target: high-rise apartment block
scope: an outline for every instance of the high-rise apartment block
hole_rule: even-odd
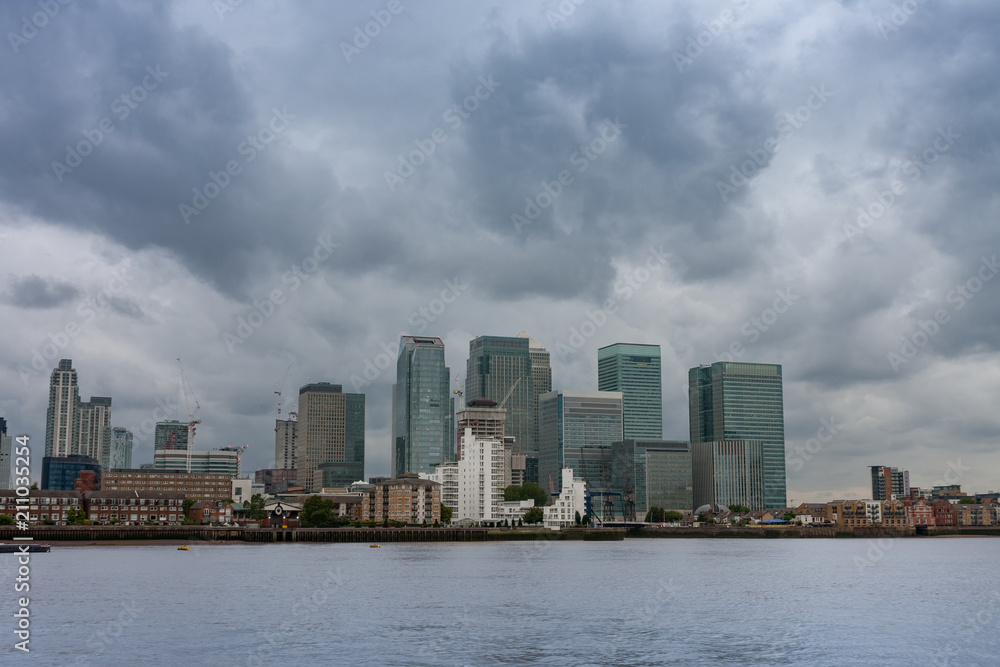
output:
[[[701,366],[689,370],[689,408],[695,505],[736,503],[755,509],[778,509],[786,505],[782,370],[781,365],[737,362],[716,362],[709,366]]]
[[[106,438],[110,424],[112,399],[108,397],[92,397],[86,402],[80,402],[77,375],[70,359],[62,359],[50,376],[49,404],[46,422],[45,456],[60,457],[75,455],[86,456],[99,461],[109,449],[110,443]]]
[[[102,454],[101,463],[103,470],[131,468],[133,440],[133,432],[123,427],[114,427],[109,429],[104,438],[109,445]]]
[[[77,433],[76,437],[78,452],[82,455],[101,461],[110,456],[110,443],[108,439],[111,422],[111,407],[112,399],[108,397],[91,397],[89,401],[77,403],[77,415],[76,419]]]
[[[365,394],[343,393],[341,385],[323,382],[308,384],[299,389],[298,421],[295,439],[295,453],[298,472],[298,482],[309,492],[320,491],[324,482],[322,470],[318,473],[320,464],[331,462],[355,464],[354,470],[360,470],[363,476],[365,440]]]
[[[624,438],[641,440],[660,439],[662,435],[661,355],[659,345],[619,343],[598,349],[598,389],[602,391],[619,391],[623,394],[624,416]]]
[[[458,462],[458,505],[453,516],[453,520],[468,519],[475,521],[498,521],[500,505],[504,500],[505,476],[504,445],[503,437],[480,437],[474,434],[471,428],[466,428],[461,441],[463,456]]]
[[[583,391],[553,391],[539,397],[540,437],[538,476],[540,485],[546,489],[551,479],[553,490],[558,493],[564,468],[572,468],[575,474],[586,482],[588,490],[606,492],[611,488],[613,443],[623,440],[623,397],[621,392]]]
[[[872,485],[872,499],[888,501],[906,498],[910,498],[909,471],[899,469],[899,468],[879,466],[870,466]]]
[[[275,463],[274,467],[277,469],[297,469],[297,462],[295,452],[295,442],[298,422],[294,419],[283,420],[279,419],[275,423]]]
[[[169,420],[156,423],[154,437],[154,450],[187,450],[189,446],[189,436],[192,431],[190,422],[185,422],[174,420]]]
[[[437,464],[455,460],[456,446],[454,419],[454,407],[449,388],[450,369],[445,364],[445,350],[443,342],[436,337],[402,336],[399,349],[396,382],[393,386],[392,473],[394,478],[405,473],[432,473]]]

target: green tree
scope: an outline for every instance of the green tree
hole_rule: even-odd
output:
[[[29,490],[39,490],[39,488],[37,482],[33,482],[30,487]]]
[[[195,504],[196,500],[189,498],[184,500],[183,507],[183,514],[186,520],[188,518],[190,509],[193,504]]]
[[[532,507],[524,514],[524,522],[528,524],[536,524],[542,522],[544,519],[544,512],[541,507]]]
[[[253,494],[249,501],[244,506],[244,515],[247,520],[258,521],[264,519],[266,516],[264,497],[260,494]]]
[[[959,504],[975,504],[975,498],[968,497],[964,497],[959,500]]]
[[[14,519],[10,515],[4,514],[0,514],[0,525],[14,525]]]
[[[659,523],[665,521],[665,509],[653,505],[647,512],[645,519],[645,523]]]
[[[537,483],[531,482],[527,482],[520,486],[514,485],[509,486],[504,489],[504,497],[505,501],[521,501],[530,499],[534,501],[536,507],[541,507],[547,504],[549,499],[548,495]]]
[[[82,509],[77,510],[71,509],[67,514],[67,525],[83,525],[86,520],[86,512]]]
[[[451,521],[453,513],[453,510],[442,503],[440,506],[440,513],[441,523],[445,524],[449,524]]]
[[[589,514],[584,514],[581,521],[582,525],[586,526],[590,526],[591,520],[591,518]]]
[[[576,525],[580,526],[582,522],[582,518],[578,510],[575,513],[575,521]]]
[[[683,515],[680,511],[671,510],[664,513],[664,522],[678,522],[683,519]]]
[[[794,521],[796,517],[795,513],[792,511],[786,511],[783,516],[783,520],[788,521]]]
[[[727,507],[733,512],[738,513],[748,513],[751,511],[748,507],[738,504],[732,504]]]
[[[312,495],[303,503],[303,508],[299,516],[299,525],[306,528],[315,527],[328,527],[334,524],[333,502],[318,495]]]

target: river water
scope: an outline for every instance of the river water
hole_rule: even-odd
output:
[[[0,554],[4,619],[1,665],[176,665],[180,666],[317,665],[1000,665],[1000,593],[996,577],[1000,540],[993,538],[913,538],[893,540],[632,539],[615,543],[554,542],[457,544],[386,544],[375,550],[364,544],[192,545],[188,553],[171,546],[61,547],[30,557],[31,654],[14,651],[14,555]]]

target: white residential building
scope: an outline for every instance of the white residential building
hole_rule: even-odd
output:
[[[498,513],[498,520],[502,522],[506,520],[512,524],[516,524],[518,520],[523,520],[525,513],[535,506],[533,499],[520,501],[504,501],[499,504]]]
[[[453,510],[453,521],[458,519],[457,512],[459,501],[459,464],[450,462],[436,465],[434,473],[419,473],[419,478],[430,480],[441,484],[441,504]]]
[[[585,514],[585,503],[586,483],[582,478],[574,477],[572,468],[563,468],[561,472],[561,492],[551,505],[543,506],[544,517],[543,524],[545,528],[556,530],[561,528],[574,526],[576,521],[576,514],[579,513],[581,517]]]
[[[453,515],[453,521],[468,519],[476,522],[485,521],[498,521],[500,504],[504,501],[503,495],[505,478],[504,461],[504,443],[502,437],[485,439],[474,436],[471,428],[466,428],[461,440],[461,449],[462,457],[458,464],[458,502]]]

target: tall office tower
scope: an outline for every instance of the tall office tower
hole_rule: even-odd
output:
[[[109,444],[106,458],[100,459],[103,470],[120,469],[131,469],[131,465],[133,441],[133,432],[123,427],[109,427],[105,436],[106,440]]]
[[[44,456],[49,457],[63,457],[80,453],[74,447],[77,434],[75,420],[77,413],[76,409],[79,399],[76,371],[72,367],[72,360],[63,359],[51,373],[49,403],[47,414],[45,447]]]
[[[778,509],[786,506],[782,371],[781,365],[737,362],[716,362],[709,366],[701,366],[689,370],[689,409],[695,505],[740,503],[753,509]]]
[[[173,420],[157,422],[155,429],[154,436],[154,451],[159,450],[188,450],[189,441],[190,423]]]
[[[870,466],[872,483],[872,499],[888,501],[910,497],[909,471],[899,469],[894,467]]]
[[[619,391],[623,393],[624,409],[624,439],[649,440],[662,438],[661,358],[659,345],[617,343],[598,349],[598,390],[603,391]]]
[[[621,392],[583,391],[554,391],[542,395],[539,400],[540,435],[538,467],[538,480],[543,489],[547,489],[550,481],[555,492],[559,493],[563,468],[572,468],[575,475],[587,481],[587,490],[593,492],[609,492],[611,485],[613,443],[623,440],[623,397]]]
[[[278,419],[275,423],[275,469],[297,469],[297,461],[295,453],[295,443],[298,422],[294,419],[282,420]]]
[[[505,434],[515,438],[515,453],[532,450],[532,442],[534,383],[531,371],[531,358],[528,338],[517,337],[479,336],[470,342],[469,358],[467,362],[466,384],[464,396],[468,402],[482,397],[494,401],[506,411]]]
[[[691,449],[689,443],[681,441],[627,439],[613,444],[613,488],[625,499],[633,493],[636,520],[642,521],[650,507],[658,507],[669,510],[689,511],[694,509],[693,500],[692,467]]]
[[[529,339],[529,354],[531,361],[531,372],[533,384],[532,406],[533,410],[532,425],[532,437],[527,447],[523,449],[522,454],[525,458],[525,473],[524,481],[537,481],[539,430],[538,401],[540,396],[552,390],[552,372],[550,364],[550,353],[538,342],[523,331],[517,337]]]
[[[454,435],[454,404],[451,398],[449,386],[450,369],[445,365],[445,348],[440,338],[407,336],[401,336],[397,365],[397,378],[393,388],[392,473],[394,478],[404,473],[432,473],[437,464],[455,460],[456,446]]]
[[[110,454],[110,443],[105,437],[111,423],[111,409],[112,399],[108,397],[91,397],[88,402],[78,402],[76,407],[77,413],[75,420],[77,434],[75,438],[79,454],[101,461],[105,460]]]
[[[12,488],[10,482],[13,446],[13,442],[11,437],[7,435],[7,423],[5,418],[0,418],[0,489],[8,489]]]
[[[323,382],[304,385],[299,391],[299,404],[296,440],[297,479],[308,492],[317,492],[325,482],[324,478],[316,473],[320,464],[329,463],[351,464],[340,467],[345,483],[338,483],[336,479],[331,480],[335,486],[344,486],[363,477],[364,463],[364,428],[365,396],[360,394],[343,393],[342,386]]]

